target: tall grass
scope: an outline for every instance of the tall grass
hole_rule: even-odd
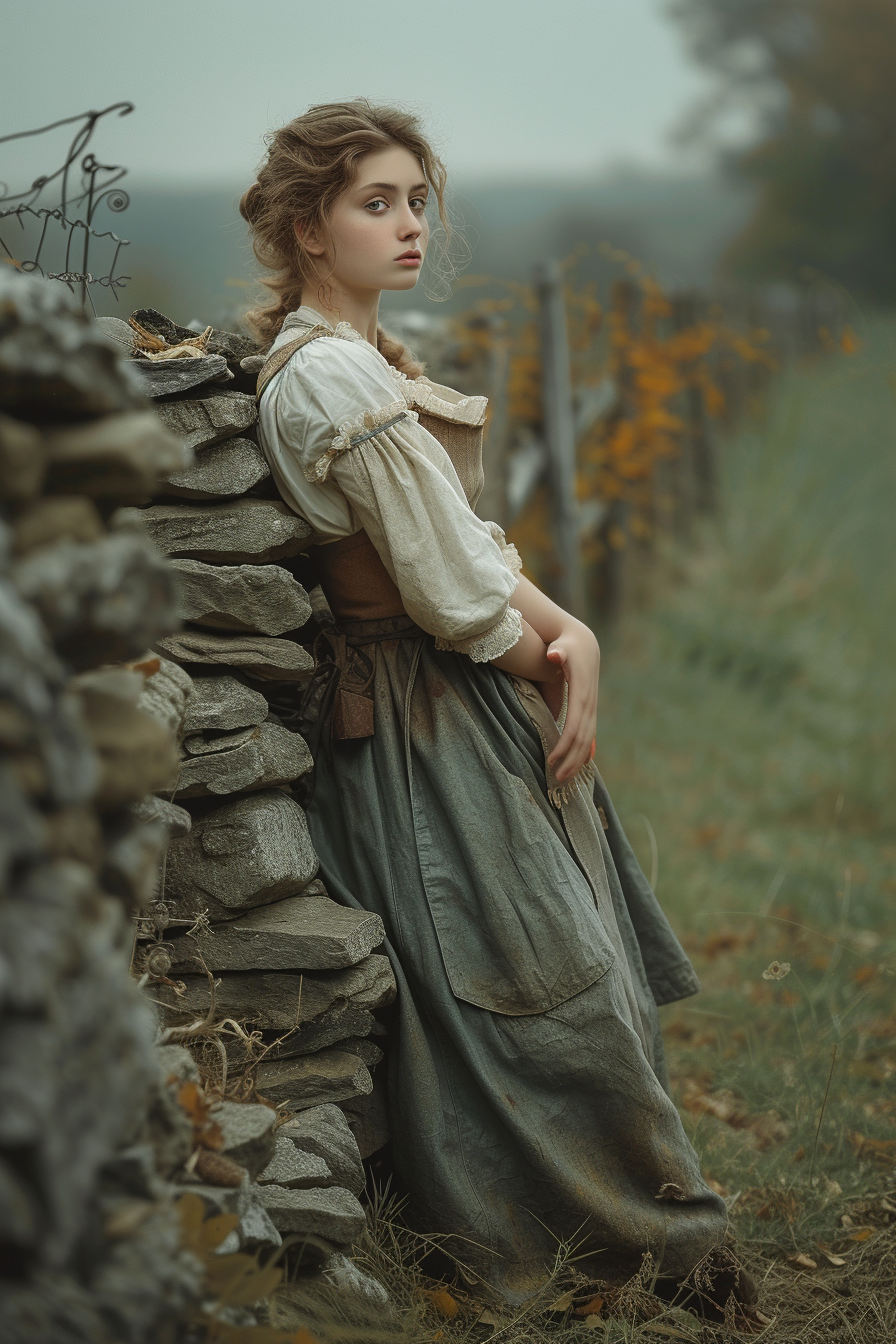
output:
[[[896,323],[871,323],[860,355],[826,357],[780,377],[765,412],[724,447],[722,513],[670,561],[672,577],[647,611],[628,619],[606,646],[599,738],[603,770],[643,865],[658,867],[658,895],[689,947],[704,983],[704,994],[666,1011],[666,1029],[679,1100],[707,1171],[735,1201],[744,1231],[782,1248],[836,1233],[846,1197],[896,1182],[894,960],[896,869],[896,677]],[[800,1191],[795,1201],[770,1201],[754,1189],[772,1186]]]

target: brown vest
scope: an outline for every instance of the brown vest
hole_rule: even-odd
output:
[[[349,536],[311,548],[316,574],[329,606],[338,621],[376,620],[406,615],[399,591],[364,529]],[[422,378],[404,384],[410,408],[417,411],[419,423],[442,444],[457,473],[471,508],[475,506],[483,487],[482,444],[486,407],[485,397],[465,398],[453,391]],[[334,335],[327,327],[316,326],[276,350],[267,360],[259,375],[256,396],[258,402],[267,385],[301,347],[311,340]]]

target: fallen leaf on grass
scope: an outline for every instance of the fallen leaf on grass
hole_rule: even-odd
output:
[[[438,1289],[423,1289],[424,1294],[440,1314],[450,1319],[455,1317],[459,1312],[459,1304],[446,1288]]]
[[[559,1312],[565,1312],[572,1306],[578,1291],[574,1288],[566,1292],[548,1307],[548,1311]]]
[[[873,1235],[874,1229],[871,1227],[863,1227],[850,1234],[849,1240],[856,1242],[863,1242],[867,1240]]]
[[[868,1138],[857,1131],[852,1131],[849,1135],[849,1140],[857,1155],[861,1159],[867,1159],[881,1165],[889,1165],[896,1162],[896,1140],[880,1140]]]
[[[584,1317],[587,1316],[595,1316],[599,1314],[605,1302],[604,1296],[597,1294],[580,1307],[576,1308],[575,1315]]]
[[[828,1247],[816,1242],[817,1247],[828,1263],[836,1267],[844,1267],[848,1262],[842,1257],[833,1252]]]
[[[490,1309],[484,1308],[477,1319],[478,1324],[490,1325],[494,1328],[506,1324],[505,1320]]]
[[[810,1271],[815,1271],[818,1267],[817,1262],[807,1255],[803,1253],[794,1253],[786,1257],[788,1263],[793,1267],[801,1270]]]

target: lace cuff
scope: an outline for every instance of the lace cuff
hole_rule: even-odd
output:
[[[522,561],[518,551],[513,543],[504,543],[501,548],[504,560],[513,575],[520,576],[522,569]]]
[[[343,423],[326,452],[305,470],[306,479],[314,483],[324,482],[327,478],[334,459],[360,443],[374,437],[404,419],[418,420],[417,413],[409,410],[404,400],[393,402],[377,410],[366,411],[350,420]]]
[[[437,649],[462,653],[467,655],[475,662],[485,662],[500,657],[511,649],[522,638],[523,628],[521,614],[514,608],[509,606],[505,614],[499,622],[483,634],[469,639],[452,641],[436,635],[435,644]]]

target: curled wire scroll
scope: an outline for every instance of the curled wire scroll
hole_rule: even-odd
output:
[[[40,136],[64,126],[76,127],[62,164],[52,172],[37,176],[26,190],[11,195],[7,184],[0,182],[0,245],[6,261],[26,273],[37,273],[46,278],[64,282],[72,292],[80,285],[82,305],[89,302],[95,312],[90,290],[92,284],[111,290],[114,298],[130,277],[116,274],[121,249],[129,243],[110,230],[101,232],[95,227],[100,206],[113,213],[122,213],[131,202],[127,192],[117,186],[128,170],[120,166],[101,164],[92,152],[85,152],[99,121],[108,115],[126,116],[135,109],[130,102],[118,102],[98,112],[92,111],[23,132],[0,137],[0,144]],[[26,232],[26,217],[38,221],[38,234],[31,258],[16,257],[2,234],[8,221],[16,221],[23,236]],[[113,248],[111,264],[104,275],[95,275],[90,271],[91,245],[109,239],[108,248]],[[64,256],[60,270],[45,270],[47,250],[59,240],[60,230],[65,240]]]

